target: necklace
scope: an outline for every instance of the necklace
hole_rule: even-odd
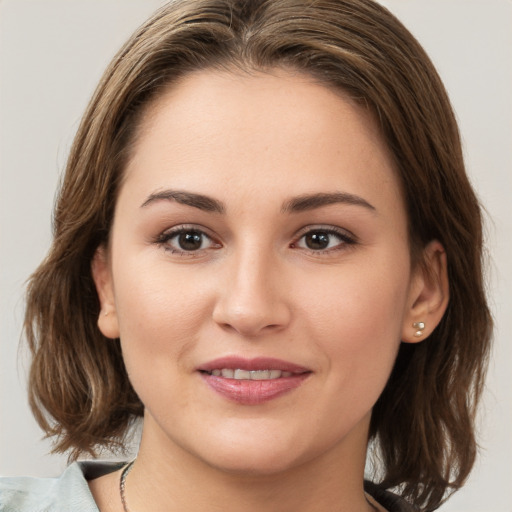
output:
[[[365,492],[365,498],[367,502],[372,508],[374,510],[377,512],[379,512],[381,509],[377,507],[376,503],[372,496]]]
[[[120,496],[124,512],[130,512],[126,501],[125,490],[126,483],[126,479],[132,468],[135,461],[135,458],[123,468],[120,479],[120,483],[119,488],[120,492]],[[377,507],[370,501],[369,496],[365,492],[365,498],[368,503],[374,510],[378,512]]]
[[[123,512],[130,512],[126,502],[125,492],[126,478],[131,470],[136,459],[127,464],[123,469],[120,479],[120,485],[119,485],[121,501],[123,506]]]

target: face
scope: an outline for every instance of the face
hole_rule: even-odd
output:
[[[314,460],[364,459],[370,413],[389,376],[401,339],[408,336],[421,292],[421,279],[411,271],[404,202],[391,160],[370,115],[347,99],[300,74],[276,70],[266,75],[203,71],[187,76],[147,108],[118,198],[109,247],[98,251],[92,268],[103,309],[98,325],[107,337],[120,337],[127,370],[132,383],[145,406],[144,438],[165,453],[186,453],[196,461],[232,471],[268,472],[283,471]]]

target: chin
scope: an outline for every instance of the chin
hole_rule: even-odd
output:
[[[272,430],[259,430],[255,428],[251,431],[241,432],[224,432],[221,437],[204,439],[200,446],[196,445],[196,455],[210,466],[227,473],[250,477],[275,475],[286,472],[303,464],[323,451],[324,446],[319,446],[314,442],[308,447],[304,446],[300,439],[304,436],[296,436],[282,430],[278,433]]]
[[[259,477],[272,476],[286,472],[301,464],[298,460],[290,456],[286,457],[276,454],[275,450],[268,450],[261,449],[257,450],[248,450],[241,453],[220,455],[216,457],[209,456],[207,462],[210,466],[215,468],[222,472],[241,476],[242,477]]]

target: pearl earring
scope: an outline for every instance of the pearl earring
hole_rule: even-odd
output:
[[[423,335],[423,331],[425,328],[425,323],[423,322],[415,322],[414,321],[413,326],[416,330],[415,334],[413,335],[416,337],[420,337]]]

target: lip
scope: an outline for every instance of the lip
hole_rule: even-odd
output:
[[[278,359],[265,357],[259,357],[250,359],[234,356],[228,356],[213,360],[201,365],[197,369],[198,371],[209,372],[215,369],[223,368],[247,370],[247,371],[268,370],[280,370],[297,374],[303,373],[312,371],[307,368],[290,362]]]
[[[258,405],[277,398],[298,388],[312,373],[310,369],[290,362],[273,358],[260,357],[249,359],[237,357],[224,357],[213,360],[201,365],[197,369],[202,378],[211,389],[229,401],[244,405]],[[268,380],[240,380],[211,375],[211,370],[224,369],[237,369],[249,371],[266,370],[280,370],[291,373],[291,376]]]

